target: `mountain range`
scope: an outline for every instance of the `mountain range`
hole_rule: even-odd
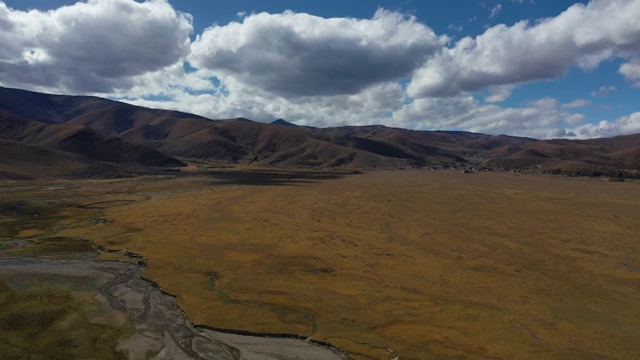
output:
[[[54,95],[0,87],[0,178],[23,179],[47,177],[96,178],[127,176],[148,172],[174,171],[189,164],[220,165],[224,164],[283,168],[364,170],[414,168],[443,168],[512,169],[580,175],[598,175],[638,177],[640,168],[640,134],[588,140],[543,140],[503,135],[497,136],[457,131],[419,131],[387,127],[382,125],[321,128],[298,126],[281,119],[268,124],[241,118],[216,120],[181,112],[146,108],[97,97]]]

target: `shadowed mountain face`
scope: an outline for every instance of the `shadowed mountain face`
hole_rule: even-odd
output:
[[[213,120],[180,112],[145,108],[94,97],[51,95],[0,87],[0,139],[4,140],[0,150],[24,154],[15,158],[29,159],[40,151],[45,155],[48,163],[81,163],[101,167],[177,167],[191,161],[210,161],[290,168],[321,169],[385,169],[433,167],[461,167],[526,168],[541,171],[577,173],[584,175],[636,175],[640,167],[640,134],[612,138],[580,141],[560,140],[539,141],[534,139],[501,135],[495,136],[463,132],[439,131],[416,131],[378,126],[323,128],[300,127],[280,119],[271,124],[259,123],[244,119]],[[0,163],[0,175],[6,172],[7,161]]]
[[[271,123],[271,124],[285,126],[292,127],[296,127],[299,126],[292,123],[285,121],[287,120],[282,119],[278,119],[272,122]]]
[[[106,135],[88,127],[71,123],[65,123],[53,125],[31,120],[8,113],[0,108],[0,139],[8,140],[40,147],[59,150],[70,153],[78,154],[94,160],[115,163],[130,163],[147,166],[165,167],[170,166],[184,166],[182,162],[154,149],[116,137]]]

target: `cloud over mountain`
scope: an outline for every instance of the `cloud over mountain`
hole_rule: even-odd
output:
[[[130,77],[160,69],[176,62],[188,53],[190,45],[189,35],[193,29],[190,15],[179,13],[165,0],[138,2],[130,0],[112,0],[108,1],[90,0],[50,11],[31,10],[27,11],[13,10],[0,1],[0,82],[9,85],[13,84],[55,87],[61,90],[79,93],[86,92],[109,92],[116,88],[128,87]]]
[[[459,128],[474,132],[493,134],[515,134],[540,138],[546,138],[559,137],[552,130],[557,127],[564,125],[575,125],[584,119],[584,115],[573,113],[562,108],[561,104],[555,98],[547,97],[529,102],[520,107],[505,107],[493,104],[482,104],[471,95],[459,95],[454,97],[442,98],[429,98],[417,99],[402,109],[394,113],[394,120],[397,126],[432,129],[453,128]]]
[[[0,0],[0,85],[61,94],[86,94],[104,96],[140,105],[191,112],[211,118],[244,117],[266,122],[280,117],[301,125],[322,126],[381,124],[415,129],[452,129],[546,137],[562,136],[563,131],[598,135],[628,129],[617,125],[612,132],[596,125],[605,118],[613,123],[638,111],[633,93],[640,84],[640,0],[583,0],[570,7],[514,0],[477,7],[475,20],[424,16],[439,9],[428,2],[399,5],[392,10],[372,8],[353,14],[329,11],[314,16],[317,6],[299,5],[296,13],[279,6],[262,4],[256,8],[273,12],[254,12],[235,3],[208,5],[208,9],[242,8],[242,13],[193,12],[204,3],[163,0],[82,0],[57,0],[71,4],[51,10],[15,10],[4,3],[20,4],[20,0]],[[586,69],[571,72],[564,80],[526,85],[522,83],[563,78],[571,68]],[[540,13],[531,10],[547,6],[554,9],[543,13],[546,18],[535,20]],[[182,6],[198,17],[196,30],[191,15],[176,11]],[[503,24],[485,28],[480,19]],[[497,16],[489,20],[487,12],[494,8]],[[452,38],[431,29],[453,32]],[[610,61],[614,66],[599,65]]]
[[[417,21],[415,17],[379,9],[371,19],[337,18],[324,18],[303,13],[286,12],[279,14],[258,13],[246,16],[241,23],[233,22],[227,25],[209,27],[193,44],[189,60],[195,67],[213,70],[223,78],[227,78],[283,96],[301,96],[354,94],[373,84],[396,80],[408,76],[430,56],[440,49],[447,42],[447,37],[438,36],[427,26]]]
[[[602,137],[609,137],[619,135],[624,135],[638,133],[640,132],[640,112],[636,112],[629,115],[626,115],[612,121],[607,120],[603,120],[596,124],[586,124],[567,130],[575,134],[579,138],[584,139]]]

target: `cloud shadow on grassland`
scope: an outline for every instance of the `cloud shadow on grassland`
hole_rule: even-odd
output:
[[[294,186],[304,184],[316,183],[321,181],[337,179],[363,173],[356,171],[349,172],[307,171],[294,171],[266,170],[236,170],[232,171],[218,170],[212,171],[205,173],[199,173],[199,175],[204,175],[212,178],[216,180],[215,185],[253,185],[286,186]]]

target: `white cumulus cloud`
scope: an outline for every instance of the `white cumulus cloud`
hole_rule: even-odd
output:
[[[634,87],[640,87],[640,57],[635,57],[630,61],[626,63],[621,65],[619,69],[619,73],[623,75],[627,80],[631,81]]]
[[[594,91],[590,92],[590,96],[595,97],[600,97],[605,96],[609,94],[617,92],[617,87],[613,86],[601,86],[601,87]]]
[[[505,101],[512,95],[513,86],[509,85],[505,85],[503,86],[493,86],[489,88],[490,93],[491,94],[485,97],[485,101],[489,103],[497,103]]]
[[[577,99],[575,100],[570,102],[562,105],[562,108],[566,109],[570,109],[579,108],[587,106],[591,104],[591,101],[584,99]]]
[[[193,30],[191,16],[177,12],[166,0],[156,0],[141,2],[130,0],[91,0],[49,11],[21,11],[12,9],[0,0],[0,82],[8,86],[13,85],[47,89],[51,88],[64,92],[82,93],[93,92],[107,93],[115,89],[128,87],[132,77],[169,66],[188,54],[190,45],[189,35]]]
[[[475,38],[467,37],[460,40],[451,48],[444,48],[417,71],[408,89],[412,97],[444,97],[478,90],[489,86],[515,84],[538,80],[560,78],[572,65],[588,70],[596,68],[602,61],[615,57],[626,57],[640,52],[640,23],[638,19],[640,0],[593,0],[586,5],[576,3],[556,17],[540,20],[534,23],[522,21],[510,26],[502,24],[490,28]]]
[[[620,135],[625,135],[637,133],[640,133],[640,112],[636,112],[627,116],[623,116],[613,121],[604,120],[594,124],[586,124],[567,130],[575,134],[575,138],[582,139],[605,137],[610,137]]]
[[[325,96],[312,96],[289,98],[235,82],[222,90],[218,89],[215,94],[194,94],[179,88],[174,89],[167,93],[171,100],[154,100],[132,99],[126,101],[136,105],[158,108],[174,109],[197,114],[211,118],[228,118],[243,117],[260,121],[271,121],[277,118],[282,118],[300,125],[304,125],[324,127],[331,126],[380,124],[388,122],[388,115],[402,107],[406,100],[405,90],[398,83],[390,82],[373,85],[356,94]]]
[[[489,17],[492,18],[497,17],[495,16],[499,15],[502,10],[502,6],[500,3],[493,8],[491,10]]]
[[[394,113],[393,120],[397,126],[420,129],[463,129],[469,131],[496,135],[501,134],[506,134],[539,138],[547,138],[554,137],[554,132],[557,127],[574,125],[579,123],[585,119],[584,115],[563,110],[556,99],[548,97],[529,102],[521,107],[504,107],[493,104],[483,105],[471,95],[459,95],[447,98],[426,98],[418,99]]]
[[[290,97],[347,94],[354,94],[372,85],[411,76],[412,71],[442,47],[448,38],[438,36],[427,26],[417,21],[415,17],[380,9],[371,19],[337,18],[324,18],[304,13],[285,12],[280,14],[259,13],[246,16],[242,21],[208,28],[194,42],[189,60],[195,67],[211,69],[226,83],[229,79],[276,94]]]

